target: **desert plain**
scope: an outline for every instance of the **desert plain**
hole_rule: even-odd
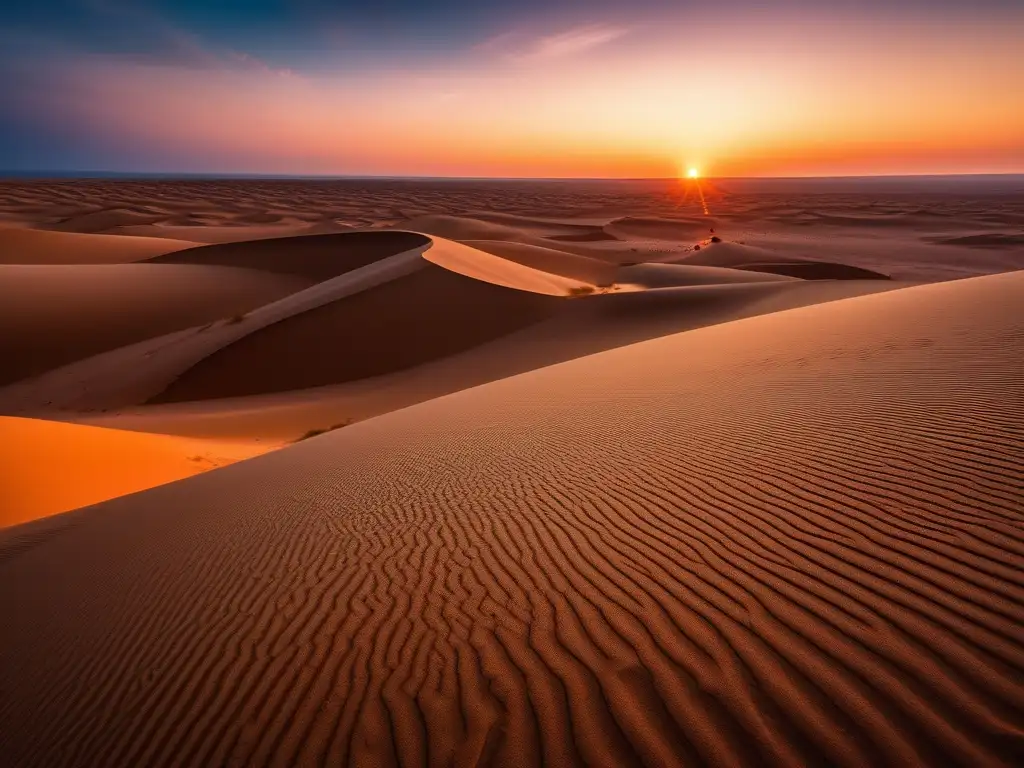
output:
[[[579,181],[86,179],[0,181],[0,764],[15,766],[344,765],[1019,765],[1024,763],[1024,192],[1024,176],[909,179]]]

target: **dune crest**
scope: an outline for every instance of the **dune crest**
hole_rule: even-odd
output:
[[[435,236],[431,247],[424,254],[425,259],[448,270],[483,282],[529,292],[555,296],[565,296],[585,286],[591,289],[595,287],[593,283],[568,276],[566,272],[574,272],[582,257],[570,262],[571,255],[566,254],[564,259],[554,253],[546,254],[541,249],[519,243],[515,249],[494,249],[506,251],[504,256]],[[608,270],[609,287],[614,272]],[[593,274],[600,274],[595,268]]]

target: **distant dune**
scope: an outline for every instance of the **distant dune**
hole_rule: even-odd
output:
[[[310,235],[210,245],[170,253],[149,259],[150,263],[164,263],[214,265],[255,269],[296,276],[310,280],[324,280],[366,266],[383,258],[401,252],[428,246],[431,241],[422,235],[409,232],[369,232],[365,233],[349,233],[339,238],[337,234]]]
[[[791,276],[803,279],[822,280],[865,280],[890,279],[889,275],[862,267],[840,263],[782,256],[766,249],[731,243],[712,243],[704,243],[703,250],[687,255],[682,263],[712,266]]]
[[[974,247],[984,247],[1001,248],[1017,246],[1024,246],[1024,232],[1017,233],[990,233],[941,238],[935,238],[933,242],[949,245],[962,245]]]
[[[615,219],[605,225],[604,232],[622,239],[647,239],[692,242],[699,241],[709,236],[717,222],[713,219],[706,217],[690,217],[683,219],[665,219],[629,216]]]
[[[131,262],[194,246],[194,242],[180,240],[109,236],[85,235],[67,232],[52,232],[23,228],[0,227],[0,264],[21,264],[34,265],[57,264],[99,264]]]

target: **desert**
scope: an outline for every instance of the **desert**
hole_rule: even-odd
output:
[[[708,216],[692,208],[692,181],[14,180],[0,182],[0,609],[0,752],[6,765],[1017,765],[1024,756],[1024,192],[1020,177],[875,183],[707,181]]]

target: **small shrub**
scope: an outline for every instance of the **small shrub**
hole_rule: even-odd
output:
[[[693,249],[694,251],[698,251],[701,250],[701,246],[698,244],[696,245],[695,245]]]
[[[342,428],[351,424],[352,420],[349,419],[326,428],[318,428],[309,430],[293,442],[299,442],[314,437],[318,436],[337,429]]]
[[[594,292],[594,286],[585,285],[583,286],[576,286],[569,289],[568,295],[572,297],[578,297],[588,295]]]
[[[713,236],[710,238],[710,242],[714,243],[718,243],[722,242],[721,238],[716,235],[717,236]]]

